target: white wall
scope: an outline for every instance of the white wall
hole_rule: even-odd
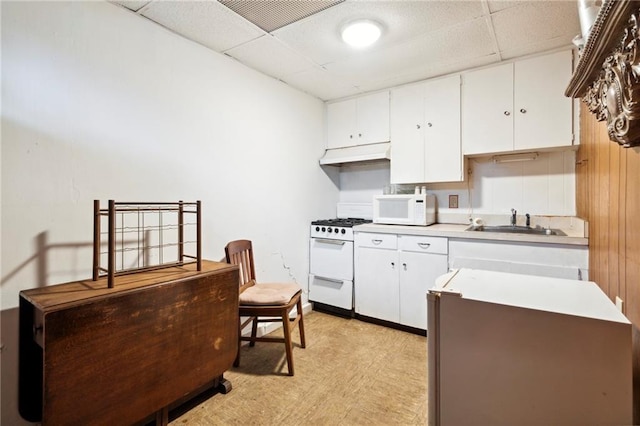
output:
[[[428,191],[437,195],[440,214],[456,213],[461,214],[503,214],[508,217],[511,208],[515,208],[520,214],[566,216],[576,215],[575,198],[575,152],[571,151],[556,152],[540,153],[539,158],[529,161],[496,164],[491,161],[489,157],[468,159],[466,168],[472,171],[466,182],[456,183],[426,184]],[[340,202],[370,202],[373,195],[382,193],[384,186],[390,183],[389,165],[383,163],[343,166],[340,170]],[[459,208],[455,209],[448,209],[449,195],[458,195]],[[400,185],[398,189],[413,191],[413,185]]]
[[[368,163],[345,165],[340,168],[340,201],[354,203],[372,203],[372,196],[382,194],[384,186],[389,184],[390,178],[390,166],[388,161],[377,161]]]
[[[537,160],[507,163],[493,163],[490,157],[469,159],[466,168],[472,172],[466,182],[459,184],[436,184],[427,186],[438,198],[440,213],[495,214],[509,216],[511,208],[515,208],[519,214],[566,216],[576,215],[575,198],[575,151],[562,151],[558,152],[540,153]],[[448,209],[449,194],[457,194],[459,199],[459,209]]]
[[[258,275],[262,280],[292,280],[306,288],[308,269],[308,230],[311,219],[334,216],[338,193],[337,185],[317,164],[324,150],[322,102],[172,33],[114,5],[101,2],[2,2],[2,89],[1,216],[2,238],[1,269],[2,343],[2,424],[18,424],[15,409],[16,308],[20,290],[91,277],[92,200],[152,201],[203,200],[203,257],[216,260],[224,257],[223,245],[231,239],[252,238],[256,252]]]

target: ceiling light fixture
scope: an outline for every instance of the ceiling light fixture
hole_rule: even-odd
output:
[[[376,22],[369,20],[359,20],[348,23],[343,29],[341,33],[343,41],[355,48],[363,48],[369,46],[377,41],[381,34],[381,26]]]

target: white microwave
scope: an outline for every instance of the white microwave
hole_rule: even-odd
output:
[[[373,201],[373,222],[383,224],[414,225],[420,225],[425,226],[435,223],[436,219],[436,199],[435,195],[429,194],[396,194],[394,195],[375,195]]]

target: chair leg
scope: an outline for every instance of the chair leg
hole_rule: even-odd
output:
[[[289,376],[294,376],[294,369],[292,351],[291,330],[290,326],[290,322],[288,312],[284,311],[282,315],[283,328],[286,351],[286,355],[288,368],[288,372]]]
[[[249,346],[252,347],[256,346],[255,345],[255,341],[257,334],[258,317],[254,317],[253,321],[252,322],[252,327],[251,338]]]
[[[305,334],[304,329],[303,315],[302,304],[302,299],[300,298],[297,303],[297,314],[300,316],[298,326],[300,335],[301,345],[302,348],[306,348]]]

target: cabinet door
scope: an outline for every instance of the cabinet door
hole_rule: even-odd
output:
[[[357,103],[355,99],[327,104],[327,148],[336,148],[357,145],[356,125],[357,119]]]
[[[390,179],[391,183],[424,183],[424,84],[400,87],[391,91],[391,150]]]
[[[518,150],[536,148],[567,146],[572,145],[572,99],[564,96],[564,92],[572,75],[572,51],[563,51],[552,54],[533,58],[521,61],[515,63],[515,79],[514,100],[515,130],[514,149]]]
[[[400,324],[427,330],[427,291],[434,286],[437,277],[447,272],[447,255],[439,254],[429,254],[413,252],[399,252],[400,283],[399,287],[400,309]]]
[[[356,251],[355,282],[355,309],[356,313],[370,317],[398,323],[399,319],[399,299],[397,255],[398,251],[363,247],[358,247]]]
[[[467,155],[509,151],[513,149],[513,64],[505,64],[498,66],[467,73],[462,76],[462,141],[463,153]]]
[[[424,153],[425,159],[424,182],[450,182],[463,180],[462,165],[463,159],[461,150],[460,127],[460,75],[456,75],[425,84],[425,114]]]
[[[389,93],[390,92],[387,91],[361,97],[357,99],[357,132],[355,137],[357,136],[356,144],[366,144],[380,142],[385,142],[390,140],[390,116]]]

